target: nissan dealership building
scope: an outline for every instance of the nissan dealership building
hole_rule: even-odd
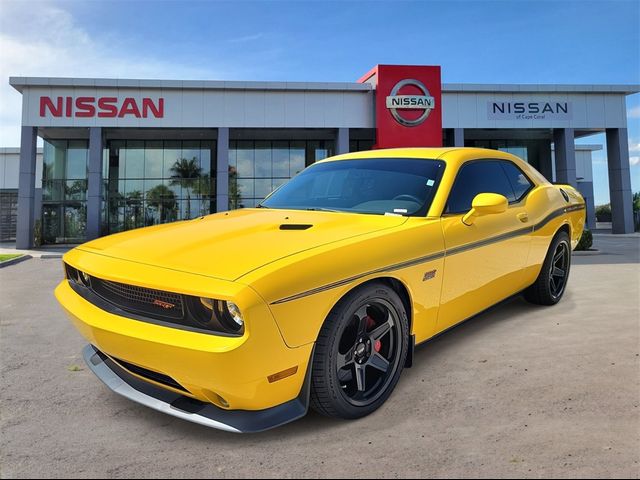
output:
[[[265,195],[310,164],[329,155],[375,148],[414,146],[475,146],[510,151],[533,165],[550,180],[577,186],[588,201],[588,222],[593,226],[593,186],[590,172],[580,174],[580,161],[576,162],[575,139],[605,132],[613,233],[632,233],[633,227],[625,97],[640,91],[639,85],[571,85],[441,84],[439,67],[379,65],[354,83],[87,79],[11,77],[10,84],[22,94],[22,123],[20,152],[15,151],[15,165],[0,164],[3,208],[17,203],[17,222],[8,226],[8,213],[0,219],[5,238],[15,228],[16,248],[28,248],[34,245],[34,229],[44,244],[75,243],[132,228],[195,217],[217,211],[255,206]],[[7,175],[17,173],[17,188],[7,188]],[[37,148],[38,136],[44,140],[41,158]]]

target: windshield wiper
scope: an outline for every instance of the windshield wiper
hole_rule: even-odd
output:
[[[257,204],[255,208],[264,208],[266,209],[271,208],[262,204]]]
[[[308,211],[319,211],[334,212],[345,213],[345,211],[343,210],[339,210],[321,207],[309,207],[305,209]]]

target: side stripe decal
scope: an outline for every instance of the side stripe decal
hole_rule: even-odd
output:
[[[345,285],[357,280],[373,274],[393,271],[424,263],[466,251],[502,241],[519,236],[532,233],[541,229],[554,219],[566,213],[585,209],[585,205],[575,205],[568,207],[564,207],[553,212],[536,225],[519,229],[486,239],[414,259],[373,270],[331,283],[271,302],[272,305],[283,303],[301,298]]]

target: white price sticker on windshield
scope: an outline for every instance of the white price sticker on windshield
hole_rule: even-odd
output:
[[[431,179],[427,180],[426,184],[428,187],[432,187],[434,185],[435,181]]]

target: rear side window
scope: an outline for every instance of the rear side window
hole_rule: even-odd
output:
[[[521,200],[529,191],[533,187],[532,183],[520,169],[516,165],[509,161],[501,161],[500,163],[504,170],[514,192],[516,201]]]
[[[489,160],[489,161],[482,160],[480,161],[473,161],[462,166],[459,172],[449,196],[446,213],[467,213],[471,208],[473,198],[480,193],[496,193],[505,196],[510,203],[516,200],[516,196],[504,168],[500,165],[502,162]]]

